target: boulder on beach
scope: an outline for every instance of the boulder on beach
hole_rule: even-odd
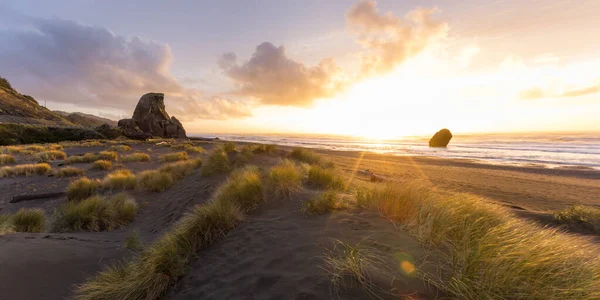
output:
[[[444,128],[435,133],[433,137],[430,139],[429,144],[430,147],[447,147],[448,143],[449,143],[453,136],[449,129]]]
[[[180,121],[174,117],[170,117],[166,111],[164,103],[164,94],[160,93],[147,93],[141,97],[135,109],[131,119],[123,119],[118,122],[118,126],[123,132],[126,137],[137,139],[143,139],[151,137],[176,138],[187,138],[186,133]]]

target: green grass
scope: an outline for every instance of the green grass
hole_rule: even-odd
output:
[[[291,161],[286,159],[277,165],[271,168],[267,176],[267,185],[269,194],[278,198],[280,197],[288,199],[297,194],[302,190],[302,174],[296,165]]]
[[[336,189],[340,190],[344,188],[344,183],[341,177],[332,169],[326,169],[319,166],[313,165],[308,171],[307,184],[313,187],[320,189]]]
[[[71,177],[83,175],[85,173],[84,170],[78,168],[72,167],[63,167],[63,168],[56,170],[55,176],[62,178],[63,177]]]
[[[201,171],[203,176],[209,176],[214,174],[223,173],[229,172],[231,168],[229,160],[227,154],[223,151],[215,149],[208,158],[206,164],[202,167]]]
[[[10,214],[0,214],[0,236],[1,236],[14,232],[14,227],[12,223],[12,215]]]
[[[14,156],[9,154],[0,154],[0,165],[12,164],[16,163],[16,160]]]
[[[339,199],[337,191],[329,190],[318,195],[313,197],[309,200],[303,203],[302,211],[307,214],[320,215],[328,213],[333,211],[338,208],[338,203]]]
[[[39,152],[34,154],[34,159],[39,162],[48,162],[59,159],[59,160],[63,160],[67,158],[67,156],[65,152],[58,150],[49,150],[47,151]]]
[[[159,170],[148,170],[137,174],[138,182],[138,186],[143,189],[150,192],[162,192],[174,185],[175,181],[172,175],[168,173],[157,171]]]
[[[111,190],[134,190],[137,186],[137,177],[128,170],[126,169],[122,169],[115,171],[108,174],[104,177],[101,184],[103,188]]]
[[[184,273],[189,263],[195,256],[197,251],[207,248],[221,239],[243,219],[244,213],[259,205],[263,200],[262,184],[258,170],[254,166],[234,172],[223,186],[219,188],[211,200],[206,204],[196,206],[165,234],[146,248],[130,262],[110,267],[78,287],[75,291],[75,299],[84,300],[124,299],[139,300],[151,300],[160,298]]]
[[[86,199],[96,194],[101,185],[100,181],[96,179],[90,179],[86,177],[83,177],[78,179],[71,182],[66,191],[67,199],[71,201],[78,201]]]
[[[138,209],[137,202],[125,194],[118,194],[108,199],[105,199],[99,196],[93,196],[79,202],[67,202],[62,204],[55,212],[55,221],[53,225],[53,232],[59,232],[90,231],[108,231],[119,228],[128,224],[134,219]]]
[[[450,296],[462,299],[596,299],[600,297],[600,258],[597,254],[597,247],[586,239],[538,226],[516,217],[505,208],[479,197],[467,194],[443,192],[430,185],[418,182],[391,185],[360,194],[362,206],[375,208],[384,216],[407,229],[420,241],[439,250],[439,258],[434,265],[438,268],[431,274],[417,273],[425,280]]]
[[[163,162],[171,162],[187,160],[189,159],[188,153],[181,151],[183,152],[170,153],[160,156],[160,161]]]
[[[96,160],[92,165],[92,169],[99,170],[108,170],[112,169],[112,162],[108,160]]]
[[[301,148],[296,148],[290,153],[290,157],[297,160],[310,164],[317,164],[321,163],[322,158],[318,155],[312,151],[307,149]]]
[[[27,176],[38,175],[47,175],[51,170],[50,164],[44,163],[38,163],[36,164],[26,164],[11,166],[7,166],[0,168],[0,178],[5,177]]]
[[[133,154],[122,156],[120,160],[122,162],[145,162],[150,161],[150,155],[143,153],[133,153]]]
[[[12,229],[17,232],[43,232],[45,227],[46,219],[44,211],[40,209],[36,208],[31,209],[25,208],[21,208],[14,214],[10,216],[10,221],[13,227]]]
[[[553,214],[555,222],[559,224],[563,224],[573,229],[592,233],[596,234],[600,234],[600,209],[594,207],[579,205],[575,205],[556,212]]]
[[[140,240],[139,235],[135,230],[132,234],[125,238],[124,245],[125,248],[135,252],[140,252],[144,249],[144,245],[143,244]]]
[[[131,147],[127,145],[113,145],[109,147],[108,151],[122,152],[131,151]]]

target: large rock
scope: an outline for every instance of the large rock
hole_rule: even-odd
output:
[[[186,133],[181,123],[174,117],[170,117],[166,111],[164,103],[164,94],[160,93],[148,93],[141,97],[135,109],[131,119],[123,119],[118,122],[118,126],[127,137],[136,139],[152,137],[175,138],[187,138]]]
[[[430,139],[429,144],[430,147],[446,147],[452,138],[453,136],[449,130],[444,128],[435,133],[433,137]]]

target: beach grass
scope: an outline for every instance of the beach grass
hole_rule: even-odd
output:
[[[318,155],[312,151],[307,149],[301,148],[294,148],[290,154],[290,157],[297,160],[310,164],[318,164],[321,162],[322,158]]]
[[[38,163],[36,164],[26,164],[11,166],[7,166],[0,168],[0,178],[5,177],[27,176],[38,175],[47,175],[51,170],[51,166],[46,163]]]
[[[101,157],[97,154],[89,153],[83,154],[85,155],[70,156],[67,158],[66,163],[70,164],[83,163],[90,163],[101,159]]]
[[[187,160],[189,159],[188,153],[183,151],[179,152],[171,153],[169,153],[162,155],[159,158],[161,162],[171,162]]]
[[[286,159],[270,169],[267,176],[266,184],[269,194],[274,197],[288,199],[297,194],[302,190],[302,174],[298,167],[291,161]]]
[[[197,154],[204,153],[205,151],[201,146],[185,145],[187,146],[183,149],[189,154]]]
[[[92,169],[99,170],[108,170],[112,169],[113,166],[111,161],[102,159],[94,162],[93,161],[92,168]]]
[[[111,190],[134,190],[137,186],[137,177],[130,170],[126,169],[121,169],[112,172],[106,175],[103,179],[101,184],[103,188]]]
[[[312,165],[308,171],[307,184],[312,187],[320,189],[335,189],[340,190],[344,188],[344,183],[342,177],[336,174],[334,169],[330,168],[323,168],[317,165]]]
[[[96,179],[90,179],[86,177],[83,177],[73,181],[68,187],[66,191],[67,199],[70,201],[78,201],[86,199],[96,194],[101,186],[101,182]]]
[[[309,200],[303,203],[302,211],[307,214],[318,215],[326,214],[335,210],[338,206],[339,197],[337,192],[333,190],[328,190],[310,198]]]
[[[600,234],[600,209],[594,207],[581,205],[574,205],[562,210],[554,212],[553,216],[556,223],[568,226],[570,228],[596,234]]]
[[[124,152],[131,151],[131,147],[127,145],[113,145],[108,148],[108,151],[120,152]]]
[[[55,175],[58,177],[71,177],[83,175],[86,172],[83,170],[78,168],[72,167],[64,167],[57,170],[56,171]]]
[[[34,154],[34,159],[39,162],[48,162],[59,159],[59,160],[63,160],[67,158],[67,156],[65,152],[58,150],[49,150],[47,151],[39,152]]]
[[[93,196],[78,202],[74,202],[70,201],[62,204],[55,212],[55,221],[53,225],[53,232],[59,232],[90,231],[107,231],[119,228],[128,224],[134,219],[138,208],[137,203],[132,198],[125,194],[121,193],[107,199],[100,196]]]
[[[75,293],[75,299],[84,300],[124,299],[147,300],[159,299],[184,273],[189,263],[194,257],[197,251],[208,247],[220,240],[243,219],[244,211],[249,211],[263,201],[262,185],[258,168],[250,167],[234,172],[230,177],[217,191],[211,200],[206,204],[196,206],[189,212],[165,234],[146,248],[129,262],[110,267],[76,288]]]
[[[225,142],[222,146],[222,150],[226,153],[231,153],[235,151],[236,149],[236,144],[233,142]]]
[[[203,176],[209,176],[215,174],[221,173],[225,173],[230,171],[230,163],[226,152],[221,150],[215,149],[208,158],[206,163],[202,166],[201,172]]]
[[[0,154],[0,165],[12,164],[16,163],[16,160],[14,156],[10,154]]]
[[[45,213],[42,209],[36,208],[20,208],[15,214],[11,215],[11,221],[13,228],[13,230],[17,232],[43,232],[45,227],[46,219]]]
[[[137,174],[138,186],[143,189],[150,192],[162,192],[174,185],[175,181],[172,175],[168,173],[157,171],[159,170],[148,170]]]
[[[186,161],[182,161],[166,164],[158,168],[159,172],[170,174],[174,180],[180,180],[184,178],[190,174],[196,169],[201,167],[203,161],[199,158],[195,159]]]
[[[145,162],[150,161],[151,158],[150,155],[143,153],[131,153],[133,154],[121,156],[120,161],[123,162]]]
[[[101,151],[99,154],[100,159],[105,160],[109,160],[114,161],[118,160],[118,153],[115,151]]]
[[[375,189],[367,193],[362,192],[357,200],[362,206],[376,209],[384,216],[411,232],[419,241],[438,250],[441,259],[434,264],[437,269],[434,273],[418,273],[424,280],[453,297],[463,299],[594,299],[600,297],[600,259],[597,254],[597,247],[583,238],[540,227],[514,216],[505,208],[470,194],[443,192],[424,182],[409,182]]]

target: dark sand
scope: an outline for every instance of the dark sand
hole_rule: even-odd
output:
[[[323,216],[306,216],[300,212],[301,202],[307,200],[312,192],[308,190],[297,199],[285,201],[274,199],[249,215],[245,221],[222,241],[198,255],[198,259],[191,264],[188,272],[169,293],[167,299],[332,299],[331,291],[321,268],[325,252],[338,240],[367,244],[390,257],[398,257],[399,252],[417,262],[428,254],[413,238],[373,213],[344,210]],[[133,192],[141,207],[133,224],[120,230],[96,233],[38,234],[16,233],[0,236],[0,299],[64,299],[71,295],[72,287],[116,260],[129,258],[133,253],[123,248],[123,240],[136,231],[144,243],[150,243],[168,229],[192,206],[206,202],[227,176],[201,177],[197,171],[163,193]],[[581,170],[557,170],[529,167],[495,166],[466,161],[416,157],[403,157],[352,152],[317,151],[327,159],[332,160],[356,186],[368,184],[370,177],[363,171],[368,169],[376,174],[398,182],[413,179],[425,179],[442,188],[476,194],[534,216],[577,203],[600,206],[600,172]],[[34,192],[64,191],[71,178],[37,177],[0,179],[0,213],[13,212],[22,207],[42,207],[51,216],[53,210],[64,198],[41,200],[9,204],[11,196]],[[412,294],[420,299],[435,298],[436,292],[426,288],[418,279],[404,276],[405,281],[387,282],[396,294]],[[134,171],[156,168],[161,163],[156,160],[159,154],[176,151],[152,146],[153,161],[146,163],[127,163],[126,167]],[[257,155],[249,162],[265,169],[277,163],[282,156]],[[353,288],[340,292],[341,299],[363,299],[368,297],[362,289]],[[103,150],[94,148],[66,149],[68,155]],[[88,177],[102,178],[106,172],[89,170]],[[134,145],[134,150],[146,150],[150,145]],[[398,259],[390,259],[390,266],[398,265]],[[212,144],[201,145],[210,151]],[[90,168],[88,163],[76,167]]]

